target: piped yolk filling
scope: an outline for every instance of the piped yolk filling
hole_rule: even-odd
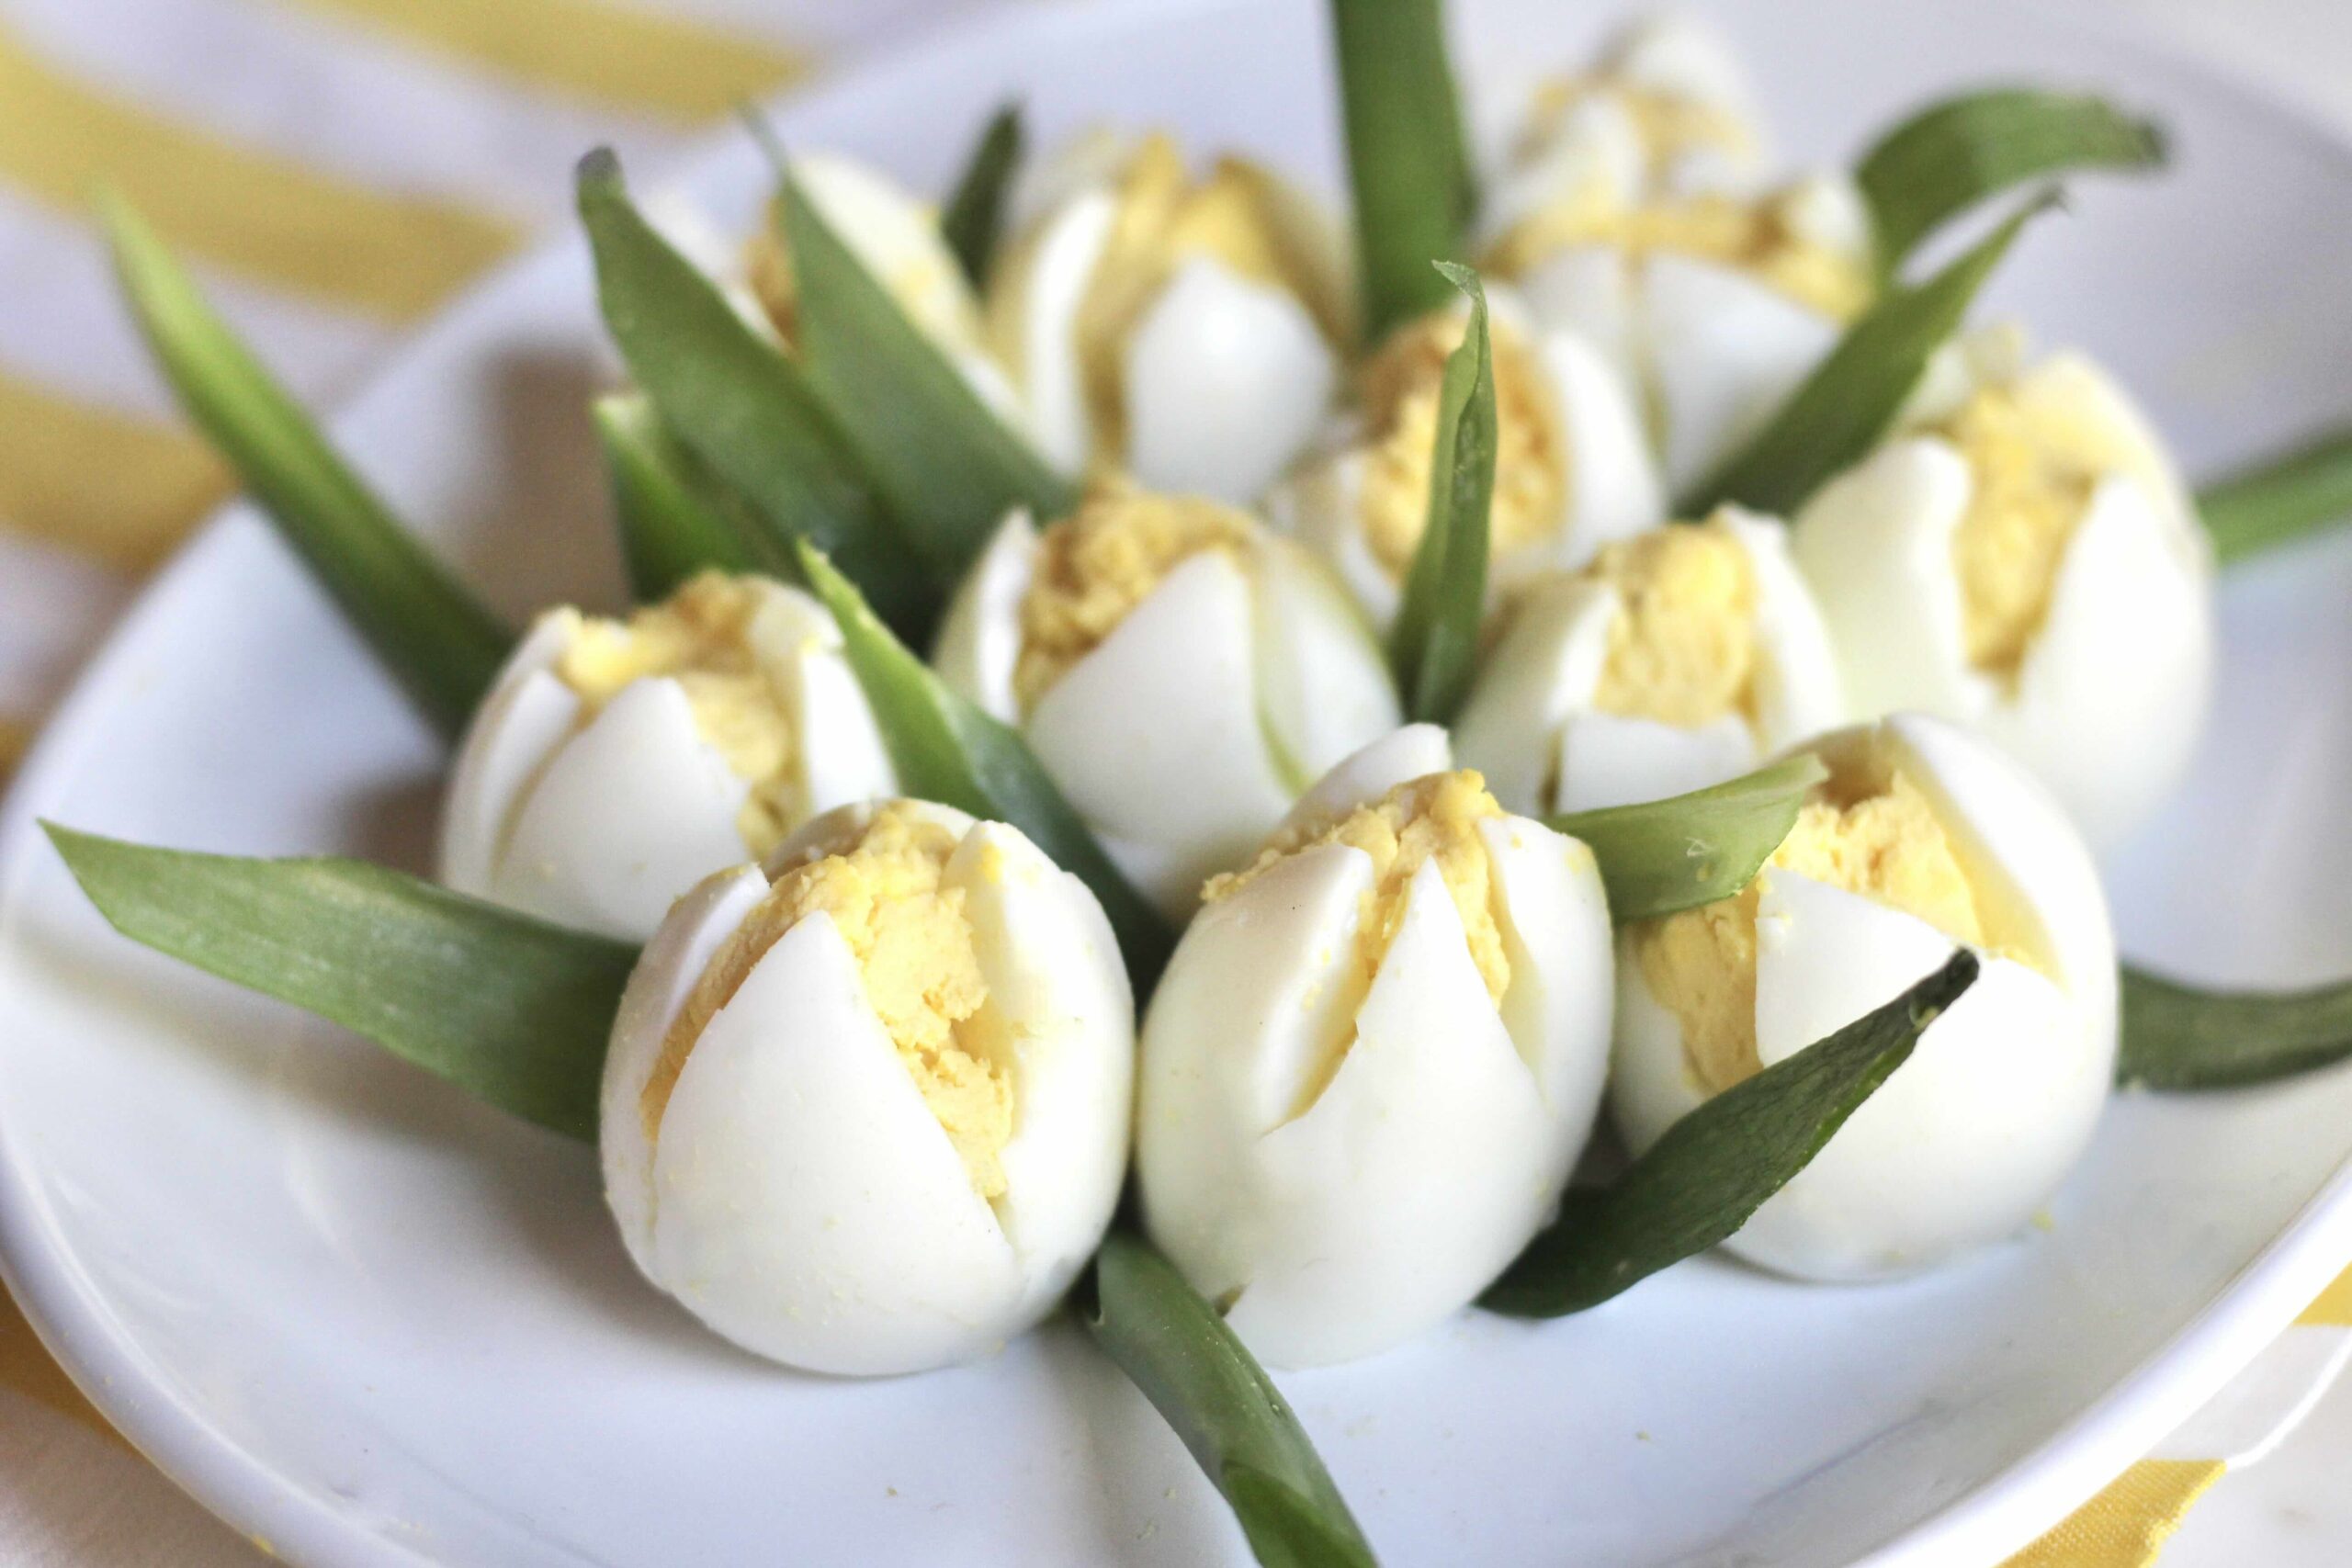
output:
[[[784,590],[761,580],[705,571],[663,602],[637,610],[626,621],[586,618],[553,671],[582,700],[583,723],[627,686],[640,679],[665,677],[677,681],[688,700],[699,735],[722,755],[730,772],[752,785],[736,824],[752,856],[764,855],[807,816],[805,782],[797,753],[796,719],[788,700],[790,676],[761,625],[763,612]]]
[[[1754,724],[1758,662],[1754,573],[1746,553],[1729,530],[1713,523],[1695,526],[1668,526],[1614,543],[1601,550],[1584,572],[1615,589],[1623,608],[1610,629],[1609,649],[1592,702],[1599,711],[1694,728],[1735,714]]]
[[[1991,947],[1977,890],[1928,795],[1901,769],[1888,768],[1872,774],[1833,776],[1803,805],[1795,826],[1768,864],[1916,916],[1961,945]],[[1633,930],[1636,954],[1649,993],[1676,1013],[1691,1074],[1709,1094],[1720,1092],[1761,1070],[1756,1033],[1758,883],[1731,897],[1643,923]]]
[[[1365,537],[1373,556],[1393,580],[1405,577],[1426,526],[1444,364],[1467,330],[1464,314],[1443,309],[1399,327],[1358,372],[1361,402],[1373,435],[1358,504]],[[1497,400],[1497,446],[1489,547],[1498,556],[1535,544],[1557,531],[1563,520],[1569,479],[1566,443],[1553,384],[1532,348],[1508,324],[1489,319],[1490,363]]]
[[[2061,565],[2101,477],[2114,463],[2089,433],[2027,410],[2006,387],[1980,389],[1954,415],[1928,430],[1951,443],[1969,463],[1973,484],[1970,504],[1952,537],[1952,560],[1961,588],[1963,639],[1967,659],[1977,669],[2013,682],[2046,619]]]
[[[1039,539],[1032,579],[1021,605],[1022,644],[1014,672],[1015,694],[1024,711],[1107,637],[1182,561],[1205,551],[1221,550],[1239,557],[1251,542],[1255,526],[1247,514],[1204,499],[1159,494],[1115,482],[1098,485],[1076,513],[1045,528]]]
[[[1001,1156],[1013,1130],[1013,1089],[1006,1066],[980,1047],[978,1016],[989,998],[961,889],[942,885],[945,867],[958,843],[955,832],[895,803],[879,810],[854,843],[786,870],[714,955],[669,1032],[640,1100],[648,1137],[657,1138],[662,1115],[692,1050],[713,1017],[730,1000],[761,958],[794,926],[820,911],[831,917],[857,963],[865,996],[931,1112],[938,1120],[980,1197],[993,1200],[1006,1189]]]
[[[1797,193],[1792,189],[1750,201],[1713,194],[1630,205],[1601,193],[1587,192],[1537,211],[1512,227],[1495,245],[1487,265],[1500,276],[1519,276],[1556,250],[1574,245],[1604,245],[1636,264],[1656,252],[1687,255],[1745,273],[1836,322],[1849,321],[1869,307],[1876,289],[1870,273],[1860,259],[1814,243],[1794,220]]]
[[[1458,769],[1398,784],[1380,799],[1329,821],[1294,826],[1274,836],[1248,868],[1213,877],[1203,890],[1205,902],[1230,897],[1278,863],[1323,845],[1340,843],[1363,851],[1373,862],[1374,880],[1363,899],[1358,928],[1358,955],[1363,984],[1368,986],[1400,926],[1409,886],[1422,866],[1434,860],[1456,908],[1474,959],[1490,996],[1498,1002],[1510,986],[1510,967],[1498,915],[1499,888],[1479,824],[1503,814],[1477,772]]]

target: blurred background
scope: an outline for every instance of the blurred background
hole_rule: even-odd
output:
[[[174,414],[122,315],[85,203],[94,181],[114,183],[143,209],[300,396],[330,406],[471,279],[567,219],[572,162],[589,145],[612,142],[649,189],[739,103],[818,79],[1011,0],[0,0],[0,779],[10,770],[61,691],[141,582],[227,491],[225,472]],[[0,1293],[0,1562],[30,1565],[245,1564],[264,1561],[268,1543],[240,1541],[141,1461],[83,1400]],[[2352,1388],[2340,1390],[2256,1469],[2242,1463],[2190,1508],[2197,1486],[2121,1481],[2106,1514],[2018,1560],[2036,1568],[2120,1568],[2151,1561],[2161,1534],[2187,1516],[2161,1559],[2167,1568],[2293,1568],[2352,1562]],[[2321,0],[2051,0],[2091,21],[2137,26],[2352,131],[2352,5]],[[2339,1285],[2312,1323],[2352,1325],[2352,1289]]]

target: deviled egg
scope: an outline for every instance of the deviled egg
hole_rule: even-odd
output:
[[[679,901],[633,972],[616,1020],[602,1087],[600,1145],[607,1196],[630,1256],[646,1277],[723,1336],[759,1354],[811,1371],[860,1375],[908,1372],[985,1355],[1048,1313],[1094,1251],[1114,1211],[1127,1164],[1134,1004],[1113,936],[1093,896],[1015,829],[934,805],[902,800],[842,808],[807,824],[768,863],[716,873]]]
[[[1518,286],[1544,326],[1572,331],[1594,344],[1629,378],[1648,414],[1669,489],[1679,493],[1702,481],[1757,432],[1874,297],[1873,241],[1866,207],[1849,177],[1818,173],[1765,189],[1758,175],[1744,95],[1723,51],[1698,33],[1676,29],[1631,56],[1680,63],[1646,67],[1647,84],[1604,73],[1589,86],[1537,99],[1516,154],[1494,184],[1481,220],[1485,271]]]
[[[622,621],[589,616],[567,606],[543,614],[512,656],[467,730],[451,773],[442,825],[440,876],[448,886],[566,924],[636,942],[650,936],[676,897],[711,872],[766,854],[812,816],[845,803],[895,792],[895,776],[871,710],[844,660],[834,619],[808,594],[766,578],[705,573]]]
[[[1784,529],[1774,521],[1726,507],[1702,525],[1671,525],[1607,547],[1587,569],[1532,581],[1515,596],[1458,717],[1454,739],[1465,763],[1478,767],[1506,807],[1535,815],[1576,811],[1652,799],[1704,787],[1749,771],[1770,755],[1845,721],[1845,705],[1830,641],[1810,594],[1791,561]]]
[[[1614,369],[1589,345],[1570,333],[1537,331],[1523,306],[1504,288],[1488,290],[1490,363],[1497,401],[1496,475],[1490,512],[1490,581],[1501,587],[1546,567],[1577,566],[1603,543],[1659,523],[1666,504],[1641,416]],[[1268,495],[1268,516],[1331,563],[1379,629],[1391,623],[1426,522],[1444,362],[1467,330],[1467,307],[1456,304],[1404,324],[1357,369],[1358,405],[1328,440],[1329,453],[1311,458]]]
[[[1021,728],[1048,772],[1124,872],[1178,922],[1191,912],[1205,877],[1244,862],[1298,795],[1328,767],[1399,723],[1397,698],[1380,651],[1356,609],[1320,561],[1243,513],[1202,498],[1162,495],[1106,480],[1071,515],[1040,530],[1021,512],[1007,518],[949,605],[933,658],[942,677],[992,715]]]
[[[1816,1280],[1860,1280],[1914,1271],[2021,1230],[2085,1149],[2112,1082],[2118,1032],[2117,958],[2101,888],[2088,852],[2056,803],[2025,773],[1984,739],[1932,718],[1905,715],[1824,738],[1810,748],[1829,768],[1787,839],[1748,888],[1730,898],[1623,928],[1619,938],[1618,1010],[1611,1097],[1617,1122],[1637,1154],[1698,1105],[1892,999],[1967,945],[1983,962],[1976,983],[1925,1031],[1913,1053],[1823,1147],[1726,1245],[1736,1254],[1781,1271]]]
[[[1147,1017],[1139,1068],[1136,1164],[1145,1224],[1153,1239],[1259,1358],[1284,1367],[1324,1364],[1370,1354],[1409,1338],[1473,1300],[1549,1217],[1597,1113],[1610,1032],[1609,917],[1594,858],[1582,843],[1502,810],[1474,773],[1453,771],[1443,731],[1418,725],[1376,742],[1316,786],[1253,863],[1216,881],[1167,968]]]
[[[1206,176],[1194,177],[1171,137],[1159,133],[1127,139],[1103,130],[1065,148],[1017,196],[1013,233],[989,280],[987,315],[996,351],[1021,390],[1035,436],[1047,458],[1068,471],[1121,468],[1148,486],[1246,503],[1283,471],[1321,425],[1340,378],[1343,346],[1351,340],[1354,310],[1345,243],[1334,217],[1272,171],[1238,157],[1221,158]]]
[[[2187,491],[2150,423],[2113,380],[2083,355],[2062,352],[2028,367],[2018,333],[1996,329],[1962,341],[1943,354],[1891,440],[1821,490],[1796,517],[1793,547],[1843,660],[1849,692],[1861,716],[1911,708],[1977,727],[2042,778],[2096,845],[2113,842],[2139,823],[2184,772],[2200,731],[2212,677],[2216,637],[2211,548]]]

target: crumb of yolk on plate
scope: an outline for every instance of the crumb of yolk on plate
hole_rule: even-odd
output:
[[[1898,768],[1877,778],[1833,778],[1804,801],[1794,827],[1768,864],[1916,916],[1958,943],[1982,948],[1988,944],[1976,889],[1926,793]],[[1679,1020],[1691,1074],[1709,1093],[1719,1093],[1761,1070],[1756,1032],[1758,882],[1733,897],[1634,927],[1634,941],[1645,984]]]
[[[1076,513],[1046,527],[1039,538],[1034,572],[1021,606],[1022,646],[1014,671],[1014,690],[1024,710],[1111,634],[1180,563],[1203,551],[1222,550],[1237,556],[1250,544],[1255,531],[1251,518],[1239,511],[1201,498],[1164,495],[1119,483],[1097,485]]]
[[[1610,629],[1609,650],[1592,702],[1602,712],[1694,728],[1735,713],[1753,721],[1758,653],[1755,623],[1756,584],[1747,554],[1728,527],[1712,524],[1664,527],[1605,547],[1584,573],[1616,589],[1623,608]]]
[[[959,841],[953,830],[895,802],[879,809],[854,841],[786,870],[713,957],[684,1004],[643,1091],[641,1108],[650,1138],[658,1138],[660,1122],[695,1043],[769,949],[799,921],[820,912],[830,916],[857,963],[865,994],[928,1107],[942,1126],[980,1197],[995,1198],[1006,1188],[1001,1156],[1013,1130],[1012,1087],[1004,1065],[975,1048],[971,1023],[989,998],[961,889],[942,886],[944,868]]]
[[[767,580],[707,571],[689,581],[667,600],[639,609],[625,621],[585,617],[553,671],[582,700],[583,724],[623,689],[641,678],[675,679],[688,699],[698,733],[751,787],[737,823],[751,856],[764,856],[807,815],[793,712],[787,702],[790,676],[775,637],[763,634],[763,612],[789,591]]]
[[[1358,371],[1358,392],[1373,437],[1357,506],[1372,554],[1392,578],[1403,580],[1425,529],[1444,364],[1468,329],[1465,312],[1447,307],[1398,327]],[[1569,480],[1566,448],[1552,382],[1535,352],[1508,323],[1489,318],[1490,364],[1497,400],[1497,448],[1489,547],[1498,557],[1540,541],[1560,527]]]
[[[2106,443],[2080,422],[2060,418],[2045,407],[2027,408],[2010,389],[1995,385],[1978,390],[1951,416],[1928,430],[1954,446],[1967,460],[1973,483],[1969,505],[1952,536],[1952,559],[1961,588],[1965,650],[1973,667],[2014,682],[2029,647],[2045,621],[2063,558],[2101,477],[2116,465]]]

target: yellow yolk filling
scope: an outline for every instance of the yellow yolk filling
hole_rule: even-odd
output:
[[[2047,615],[2060,567],[2100,478],[2115,465],[2089,433],[2024,409],[2011,390],[1993,386],[1978,391],[1953,415],[1928,431],[1950,441],[1967,458],[1973,481],[1970,505],[1952,536],[1952,557],[1962,592],[1964,646],[1969,661],[1978,669],[2013,681]]]
[[[1390,578],[1404,578],[1425,530],[1444,363],[1466,332],[1466,316],[1445,309],[1399,327],[1359,371],[1359,396],[1374,434],[1358,504],[1367,545]],[[1540,541],[1560,527],[1569,479],[1565,437],[1551,380],[1531,347],[1508,325],[1489,320],[1490,361],[1497,400],[1497,446],[1489,547],[1498,556]]]
[[[639,679],[667,677],[677,681],[688,699],[698,733],[722,755],[731,772],[752,786],[738,818],[738,828],[752,856],[764,855],[806,817],[805,787],[796,746],[797,727],[786,697],[788,672],[761,653],[756,628],[763,607],[783,590],[761,580],[705,571],[663,602],[634,612],[626,621],[586,619],[554,667],[554,673],[582,699],[584,722],[623,689]]]
[[[640,1100],[648,1135],[653,1139],[686,1059],[712,1018],[730,1000],[759,960],[795,925],[820,911],[831,917],[858,964],[865,994],[931,1111],[944,1131],[979,1195],[993,1200],[1006,1189],[1001,1156],[1013,1131],[1012,1085],[1004,1065],[972,1048],[970,1023],[989,998],[961,889],[943,886],[944,870],[958,841],[954,831],[896,803],[881,808],[854,843],[786,870],[712,958],[667,1036]]]
[[[1313,317],[1329,343],[1341,344],[1349,329],[1346,305],[1310,251],[1310,240],[1282,213],[1282,197],[1268,175],[1242,160],[1223,158],[1204,179],[1193,179],[1175,141],[1162,132],[1144,138],[1117,180],[1114,222],[1074,318],[1075,351],[1102,459],[1114,460],[1125,449],[1124,355],[1131,333],[1180,268],[1194,256],[1214,259],[1242,278],[1288,291]],[[1000,352],[1019,368],[1022,339],[1018,314],[1025,287],[1013,287],[992,295],[1000,309],[991,324]],[[1025,275],[1031,256],[1021,253],[1009,259],[1008,274]]]
[[[1891,770],[1852,795],[1834,778],[1804,803],[1791,833],[1768,863],[1917,917],[1959,943],[1983,948],[1989,945],[1975,889],[1928,797],[1900,770]],[[1635,926],[1635,949],[1645,985],[1678,1017],[1691,1073],[1709,1093],[1718,1093],[1760,1070],[1756,1032],[1758,884],[1731,897]]]
[[[1567,114],[1584,101],[1603,96],[1614,99],[1631,119],[1643,149],[1648,177],[1655,182],[1687,154],[1714,149],[1743,157],[1757,151],[1753,129],[1738,116],[1721,106],[1620,81],[1603,73],[1556,79],[1539,87],[1530,101],[1528,126],[1521,140],[1521,153],[1531,153],[1555,134]]]
[[[1558,249],[1573,245],[1599,245],[1621,252],[1634,262],[1658,252],[1692,256],[1749,274],[1766,285],[1836,321],[1849,321],[1870,306],[1876,288],[1864,261],[1809,242],[1793,220],[1793,192],[1781,192],[1751,202],[1712,194],[1634,206],[1589,194],[1540,210],[1513,226],[1492,249],[1487,267],[1501,276],[1516,277]]]
[[[1478,773],[1465,770],[1427,776],[1398,785],[1379,800],[1330,821],[1295,826],[1274,836],[1250,867],[1213,878],[1203,890],[1205,901],[1226,898],[1283,859],[1333,842],[1361,850],[1372,860],[1374,874],[1362,908],[1357,937],[1362,982],[1368,986],[1402,922],[1408,890],[1421,866],[1434,860],[1457,910],[1474,959],[1490,997],[1499,1002],[1510,984],[1510,965],[1497,912],[1499,889],[1479,824],[1503,813]]]
[[[1592,701],[1600,711],[1694,728],[1734,713],[1753,721],[1758,657],[1756,632],[1756,583],[1747,554],[1727,529],[1712,524],[1659,528],[1608,546],[1584,572],[1615,588],[1623,608],[1611,627],[1607,658]]]
[[[1104,639],[1181,562],[1206,550],[1239,553],[1250,543],[1254,525],[1245,513],[1204,499],[1158,494],[1118,484],[1098,486],[1075,513],[1048,526],[1040,536],[1033,575],[1021,606],[1022,645],[1014,673],[1015,693],[1024,710]]]

